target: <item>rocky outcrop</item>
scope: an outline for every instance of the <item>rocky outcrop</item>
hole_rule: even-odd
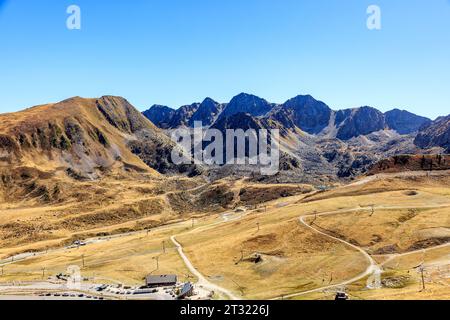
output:
[[[153,123],[160,128],[164,129],[168,129],[172,118],[174,115],[176,111],[166,106],[158,105],[153,105],[152,107],[144,112],[143,111],[143,115]]]
[[[450,156],[437,154],[438,155],[399,155],[383,159],[376,163],[371,166],[368,173],[369,175],[373,175],[381,173],[390,173],[410,171],[429,171],[450,170]]]
[[[242,93],[232,98],[229,104],[221,104],[207,97],[201,104],[196,103],[188,106],[184,106],[175,111],[167,107],[155,106],[144,112],[145,116],[162,129],[173,129],[182,126],[193,127],[196,121],[202,122],[203,126],[211,126],[225,118],[241,113],[248,114],[253,117],[260,119],[262,123],[271,128],[278,128],[282,130],[284,135],[297,129],[312,135],[323,136],[340,139],[345,141],[363,135],[369,134],[386,129],[395,131],[403,136],[417,132],[423,126],[428,124],[431,120],[406,111],[395,109],[384,114],[373,107],[364,107],[334,111],[325,103],[316,99],[309,95],[300,95],[281,104],[274,104],[251,94]]]
[[[274,104],[253,95],[242,93],[232,99],[229,104],[220,104],[209,98],[205,99],[194,112],[186,112],[185,107],[178,109],[169,121],[173,125],[169,128],[176,128],[182,123],[192,128],[195,121],[202,121],[204,126],[224,131],[228,129],[279,129],[281,138],[281,156],[280,169],[290,173],[293,181],[305,181],[307,175],[315,180],[319,177],[329,177],[350,178],[367,171],[370,166],[384,158],[402,154],[431,153],[442,152],[436,149],[427,150],[437,145],[445,146],[445,134],[436,139],[426,138],[424,134],[418,136],[418,145],[413,144],[415,133],[421,128],[430,123],[429,119],[396,109],[383,113],[369,106],[335,111],[326,104],[308,95],[300,95],[281,104]],[[227,175],[234,174],[240,170],[235,167],[231,168],[219,168]]]
[[[385,113],[386,123],[389,128],[394,130],[401,134],[410,134],[416,132],[423,126],[431,122],[431,120],[427,118],[419,116],[404,110],[395,109]]]
[[[200,104],[198,103],[194,103],[192,104],[183,106],[177,110],[176,111],[171,119],[169,123],[169,127],[172,128],[177,128],[181,126],[188,126],[192,117],[196,113],[200,106]]]
[[[445,149],[447,153],[450,153],[450,115],[445,117],[441,117],[430,123],[421,128],[419,132],[414,141],[416,145],[422,148],[440,147]]]
[[[210,98],[206,98],[200,105],[196,111],[189,120],[189,126],[192,127],[194,126],[195,122],[201,122],[203,126],[209,126],[213,124],[221,113],[226,105],[225,104],[221,104],[215,101]]]
[[[386,129],[387,127],[384,115],[379,111],[377,109],[365,106],[360,108],[343,110],[336,113],[336,126],[338,127],[337,138],[343,140],[348,140],[357,136],[370,134],[370,133]]]
[[[247,94],[245,93],[241,93],[232,99],[226,107],[222,113],[220,117],[228,117],[240,113],[246,113],[252,116],[257,117],[266,115],[275,105],[270,103],[263,99],[254,95]]]
[[[308,95],[306,96],[298,96],[285,102],[282,106],[276,109],[270,116],[270,118],[280,122],[285,126],[291,128],[297,127],[306,132],[312,134],[318,134],[329,125],[332,111],[325,103],[315,100],[312,96]]]

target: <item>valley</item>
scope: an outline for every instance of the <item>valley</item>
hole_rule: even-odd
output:
[[[152,123],[123,98],[110,96],[91,99],[76,97],[57,103],[34,107],[17,113],[0,115],[0,297],[22,297],[30,299],[194,299],[333,299],[337,293],[345,291],[351,299],[449,299],[450,225],[450,159],[440,136],[421,148],[414,141],[432,133],[445,135],[446,121],[435,121],[397,111],[384,114],[368,108],[334,111],[310,96],[293,98],[283,105],[274,105],[244,93],[228,104],[217,104],[211,99],[176,112],[162,108],[158,125]],[[169,138],[171,129],[191,125],[194,120],[208,120],[210,127],[223,131],[229,129],[282,128],[280,170],[275,176],[265,176],[248,166],[208,166],[204,164],[175,165],[169,155],[179,147]],[[72,270],[79,270],[77,288],[71,288]],[[369,118],[379,123],[373,128],[360,128]],[[242,108],[250,113],[234,113]],[[442,124],[439,130],[428,129]]]
[[[250,206],[245,209],[205,215],[194,220],[189,219],[154,229],[107,236],[82,247],[50,251],[6,265],[7,258],[2,260],[3,270],[2,282],[21,281],[42,281],[42,268],[45,268],[45,278],[62,272],[71,264],[80,265],[83,276],[91,281],[103,279],[106,283],[122,283],[127,286],[139,284],[145,275],[157,269],[155,257],[159,257],[158,272],[177,274],[215,292],[218,298],[275,299],[319,299],[334,298],[333,292],[344,288],[354,296],[364,299],[394,298],[398,299],[449,298],[449,228],[450,190],[440,185],[448,185],[448,172],[443,172],[430,177],[412,174],[408,177],[385,177],[342,188],[354,195],[343,195],[338,188],[324,192],[313,192],[270,201],[256,209]],[[374,265],[381,269],[381,288],[368,289],[366,283],[373,270]],[[421,291],[420,277],[415,268],[421,263],[427,271],[426,289]],[[190,269],[180,255],[177,244],[183,248],[184,255],[195,272]],[[380,184],[385,188],[379,192]],[[389,281],[401,284],[391,285]]]
[[[361,317],[373,310],[392,316],[388,306],[405,315],[430,317],[430,310],[418,300],[430,300],[433,305],[450,300],[450,52],[450,0],[432,1],[309,1],[305,0],[195,1],[22,1],[0,0],[1,69],[0,132],[0,302],[6,301],[3,310],[24,313],[13,305],[19,300],[85,302],[81,308],[36,303],[25,311],[64,318],[66,313],[79,318],[138,313],[161,319],[227,318],[278,319],[286,313],[301,317],[313,313]],[[412,300],[411,306],[403,307],[397,300]]]

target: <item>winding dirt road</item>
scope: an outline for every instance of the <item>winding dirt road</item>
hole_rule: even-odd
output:
[[[193,274],[198,278],[197,285],[201,287],[206,288],[215,292],[219,292],[228,297],[232,300],[240,300],[233,293],[226,289],[210,282],[196,269],[184,253],[183,248],[180,243],[177,242],[176,237],[172,235],[171,240],[177,248],[179,254],[189,271]]]
[[[375,273],[381,273],[383,270],[382,265],[377,264],[375,260],[363,249],[344,240],[330,235],[305,222],[307,218],[331,215],[340,214],[364,210],[370,210],[373,208],[365,207],[357,207],[357,208],[332,211],[316,214],[306,215],[299,217],[300,223],[309,229],[326,237],[344,244],[358,251],[364,256],[368,263],[368,266],[365,271],[347,280],[340,283],[321,287],[314,289],[286,295],[272,299],[273,300],[277,300],[287,298],[291,298],[325,290],[342,287],[351,284]],[[224,294],[234,300],[239,300],[239,298],[235,296],[228,290],[222,287],[216,285],[208,281],[193,265],[189,259],[185,254],[181,245],[176,240],[175,235],[170,238],[177,248],[179,254],[182,259],[188,268],[199,280],[198,284],[204,287]],[[450,243],[439,246],[395,255],[392,259],[407,255],[413,254],[418,252],[430,250],[450,245]],[[232,219],[229,218],[227,214],[222,215],[223,221],[214,223],[214,224],[202,227],[208,229],[216,225],[227,222],[231,220],[237,220],[242,218],[242,216]],[[408,209],[413,208],[406,206],[395,206],[383,207],[381,206],[374,209]],[[436,208],[449,207],[450,204],[441,204],[443,205],[413,207],[416,208]],[[198,231],[200,228],[188,232]]]
[[[363,254],[369,264],[365,271],[358,275],[352,278],[338,284],[330,285],[314,289],[291,294],[276,298],[273,300],[278,300],[283,298],[291,298],[303,295],[321,291],[334,288],[341,287],[355,282],[368,276],[377,271],[380,271],[381,269],[375,261],[366,251],[361,248],[350,243],[344,240],[330,235],[315,228],[311,225],[307,224],[305,221],[306,218],[322,216],[354,211],[361,210],[361,208],[352,210],[327,212],[319,214],[314,214],[302,216],[299,219],[300,223],[309,229],[313,230],[313,231],[336,241],[343,243],[348,246],[349,246]]]
[[[305,291],[294,293],[280,297],[273,298],[272,300],[277,300],[285,298],[291,298],[325,290],[342,287],[358,281],[376,272],[382,272],[382,266],[393,259],[403,256],[447,246],[450,246],[450,243],[425,249],[398,254],[394,255],[382,264],[378,265],[375,261],[365,250],[342,239],[332,236],[305,222],[307,218],[355,212],[362,210],[372,210],[368,207],[359,207],[351,209],[346,209],[315,214],[300,216],[298,221],[304,226],[312,231],[328,238],[342,243],[358,251],[364,256],[368,263],[366,270],[358,275],[340,283],[321,287]],[[187,267],[198,279],[197,285],[204,288],[221,294],[226,296],[232,300],[237,300],[241,299],[233,294],[231,291],[212,283],[206,279],[206,277],[197,270],[189,259],[185,254],[182,245],[176,239],[176,237],[186,233],[171,236],[171,240],[176,247],[178,253]],[[220,221],[196,228],[187,232],[190,233],[195,231],[206,230],[220,224],[236,220],[243,218],[246,214],[237,215],[236,217],[231,217],[233,213],[221,214],[222,220]],[[442,205],[411,207],[406,206],[388,207],[376,207],[376,209],[395,209],[426,208],[436,208],[449,207],[450,204],[442,204]],[[11,264],[21,261],[27,260],[35,257],[39,254],[29,254],[14,261],[6,260],[0,261],[0,266]],[[130,235],[129,233],[114,236],[114,238]],[[61,248],[52,251],[66,250],[67,248]],[[98,237],[97,241],[105,240]],[[174,227],[173,226],[164,226],[164,228]],[[141,232],[133,232],[132,234],[137,234]],[[105,237],[105,239],[110,239],[113,237]],[[47,254],[51,251],[43,253],[40,254]]]
[[[381,265],[377,264],[373,258],[363,249],[344,240],[330,235],[320,230],[305,222],[305,219],[313,217],[325,216],[358,211],[363,210],[370,210],[371,208],[366,208],[360,207],[358,208],[341,210],[301,216],[299,219],[300,223],[309,229],[313,230],[313,231],[336,241],[338,241],[362,253],[369,263],[369,265],[365,271],[358,275],[352,278],[337,284],[327,286],[282,296],[272,299],[277,300],[296,297],[329,289],[343,287],[358,281],[368,276],[377,272],[381,273],[383,270],[382,266],[393,259],[404,256],[435,249],[443,247],[450,246],[450,243],[425,249],[398,254],[391,257]],[[436,208],[449,207],[449,204],[444,204],[442,205],[413,207],[416,208]],[[396,207],[379,207],[375,209],[409,209],[412,207],[402,206]]]

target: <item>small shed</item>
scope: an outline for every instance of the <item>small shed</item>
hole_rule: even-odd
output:
[[[166,286],[173,286],[177,284],[177,276],[175,275],[148,275],[145,279],[146,285],[147,287],[152,288]]]

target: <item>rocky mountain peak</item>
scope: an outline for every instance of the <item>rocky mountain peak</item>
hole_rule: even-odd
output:
[[[422,126],[431,122],[431,120],[427,118],[419,116],[405,110],[394,109],[385,113],[386,121],[388,127],[396,131],[401,134],[409,134],[418,131]]]
[[[217,102],[210,98],[205,98],[196,111],[192,116],[189,121],[189,126],[193,126],[196,121],[202,122],[203,126],[209,126],[213,124],[223,109],[224,105]]]
[[[336,124],[338,127],[338,131],[336,137],[342,140],[348,140],[357,136],[370,134],[370,133],[386,129],[386,121],[383,113],[376,109],[368,106],[364,106],[358,108],[342,110],[336,113]]]
[[[304,131],[313,134],[319,134],[324,128],[328,126],[331,118],[332,110],[324,103],[315,99],[309,95],[300,95],[287,101],[283,104],[282,108],[273,114],[274,118],[282,121],[288,124],[289,122]],[[286,122],[287,118],[288,122]]]
[[[144,113],[147,117],[159,127],[164,129],[175,128],[183,125],[193,127],[195,121],[201,121],[204,126],[210,126],[224,118],[241,113],[248,114],[260,120],[263,125],[267,125],[272,128],[282,128],[285,134],[299,130],[315,136],[340,139],[346,141],[359,136],[363,136],[386,129],[394,131],[401,135],[408,135],[416,132],[431,121],[427,118],[418,116],[407,111],[396,109],[383,113],[373,107],[365,106],[357,108],[335,111],[325,103],[309,95],[299,95],[281,104],[274,104],[252,94],[242,93],[231,99],[228,104],[221,104],[208,97],[201,103],[182,107],[177,110],[172,110],[166,107],[162,108],[153,107]]]
[[[434,121],[427,124],[422,127],[419,132],[415,139],[414,143],[418,146],[422,148],[440,147],[445,149],[446,153],[450,153],[450,115],[444,117],[440,117]]]
[[[143,111],[143,115],[147,118],[153,123],[160,128],[167,129],[169,128],[169,124],[171,119],[175,113],[176,111],[172,109],[167,106],[159,105],[153,105],[152,107],[144,112]]]
[[[227,106],[222,113],[221,117],[228,116],[239,113],[247,113],[251,115],[256,117],[265,115],[271,110],[274,105],[261,98],[254,95],[249,94],[245,93],[241,93],[233,98]]]

